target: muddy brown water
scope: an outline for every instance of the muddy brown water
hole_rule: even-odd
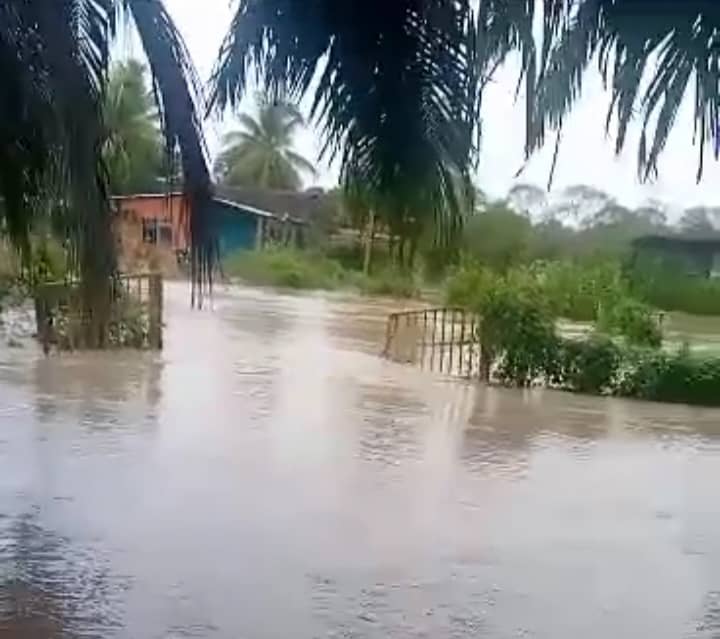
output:
[[[281,294],[241,288],[216,291],[214,311],[190,312],[186,287],[170,286],[167,295],[166,349],[163,354],[78,355],[44,358],[32,347],[0,350],[0,637],[151,637],[525,637],[570,638],[720,637],[720,412],[550,393],[505,391],[444,379],[379,359],[385,313],[399,305],[339,297]]]

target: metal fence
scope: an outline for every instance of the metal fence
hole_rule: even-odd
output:
[[[415,365],[425,370],[468,378],[477,378],[481,375],[479,333],[479,316],[460,308],[446,307],[400,312],[390,314],[387,321],[383,356],[393,361]]]
[[[123,319],[123,314],[127,314],[129,304],[139,319],[138,324],[146,328],[138,338],[133,341],[133,346],[141,348],[162,349],[163,337],[163,279],[160,273],[121,274],[108,280],[109,313],[104,325],[105,334],[91,344],[87,341],[88,327],[93,321],[83,306],[80,283],[76,281],[44,283],[35,290],[35,306],[38,337],[47,353],[51,345],[59,346],[59,321],[64,322],[63,339],[66,349],[80,349],[103,344],[113,345],[107,333]]]

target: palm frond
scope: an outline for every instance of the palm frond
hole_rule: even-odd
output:
[[[307,173],[314,177],[316,177],[318,173],[314,165],[302,155],[293,151],[289,150],[284,153],[284,155],[291,164],[299,170]]]
[[[267,92],[297,101],[309,91],[314,74],[320,73],[310,115],[321,124],[324,154],[339,157],[343,182],[348,187],[361,182],[380,208],[397,211],[397,215],[436,220],[444,238],[460,224],[461,214],[447,175],[452,171],[466,178],[474,151],[472,142],[475,123],[475,73],[469,61],[475,57],[470,0],[374,0],[362,3],[325,0],[303,3],[290,0],[241,0],[214,73],[211,105],[218,109],[238,105],[253,72]]]
[[[526,154],[530,154],[545,142],[547,132],[561,129],[563,121],[582,93],[584,75],[594,60],[611,94],[607,120],[608,128],[616,122],[615,143],[618,154],[624,148],[629,124],[638,118],[641,129],[638,157],[638,173],[643,180],[657,172],[658,161],[675,122],[681,102],[693,84],[695,133],[699,156],[697,178],[702,176],[706,145],[711,140],[716,159],[720,146],[719,116],[720,100],[720,5],[712,0],[658,0],[654,2],[639,0],[545,0],[542,32],[539,36],[543,44],[537,76],[526,92],[527,128]],[[522,3],[509,0],[481,0],[478,34],[482,63],[487,67],[493,59],[506,56],[512,50],[520,50],[523,60],[522,74],[529,83],[533,64],[525,62],[533,49],[537,51],[532,32],[527,31],[528,17],[532,15],[532,2]]]
[[[160,0],[123,0],[131,12],[150,65],[162,126],[167,142],[167,157],[173,157],[175,149],[179,149],[185,190],[190,204],[190,232],[192,243],[192,280],[201,297],[204,281],[211,283],[216,244],[212,227],[208,219],[203,215],[211,196],[211,181],[199,112],[199,105],[201,93],[199,81],[182,38]]]

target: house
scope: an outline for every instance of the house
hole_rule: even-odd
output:
[[[117,196],[112,199],[115,217],[115,231],[118,243],[119,266],[122,271],[160,270],[169,275],[176,274],[179,265],[186,257],[190,246],[189,229],[189,205],[183,193],[175,192]],[[284,195],[273,202],[271,191],[264,201],[274,206],[269,210],[260,206],[259,191],[254,193],[251,204],[238,199],[242,193],[219,192],[210,202],[207,214],[218,241],[218,251],[222,257],[239,250],[261,248],[270,243],[295,244],[302,242],[302,229],[307,223],[294,212],[301,211],[304,216],[310,215],[310,207],[298,207],[297,203],[305,200],[298,197],[294,208],[291,199]]]
[[[713,277],[720,277],[720,235],[683,235],[648,235],[637,238],[633,242],[633,248],[632,261],[633,267],[641,261],[648,261],[664,264],[674,268],[679,268],[689,275],[695,275],[707,278]]]

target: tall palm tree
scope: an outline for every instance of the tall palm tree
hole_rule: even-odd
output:
[[[107,165],[111,192],[115,194],[142,192],[156,187],[163,170],[163,148],[157,113],[152,96],[146,89],[144,77],[145,70],[142,64],[134,60],[116,64],[111,70],[103,104],[106,133],[103,155]]]
[[[287,0],[239,0],[237,12],[222,47],[213,80],[212,104],[218,108],[239,104],[251,72],[256,70],[268,90],[283,89],[295,98],[313,92],[313,115],[323,123],[327,151],[338,154],[344,180],[357,179],[378,196],[393,198],[423,215],[431,213],[447,228],[459,219],[449,176],[455,171],[465,178],[477,156],[472,134],[479,132],[477,115],[484,85],[511,52],[519,51],[526,104],[527,156],[543,144],[548,134],[561,131],[563,123],[581,93],[585,72],[595,60],[610,89],[609,122],[616,122],[616,150],[623,148],[629,123],[638,115],[642,129],[637,165],[642,179],[653,175],[687,87],[694,86],[696,135],[699,143],[698,177],[702,174],[704,146],[711,140],[716,158],[720,147],[720,4],[714,0],[392,0],[316,0],[310,3]]]
[[[312,163],[292,149],[295,134],[298,128],[303,125],[303,118],[295,106],[282,101],[260,100],[257,120],[245,112],[238,117],[241,129],[229,132],[224,138],[224,149],[216,161],[215,170],[220,181],[230,186],[258,186],[263,188],[297,190],[302,186],[301,174],[306,173],[314,176],[316,172]]]
[[[203,277],[212,258],[213,243],[200,212],[209,195],[211,182],[206,162],[198,113],[195,75],[184,44],[160,0],[55,0],[46,3],[33,0],[3,0],[0,4],[0,71],[3,77],[3,90],[0,96],[0,194],[5,202],[1,213],[10,236],[22,250],[28,246],[28,231],[35,217],[52,213],[72,241],[73,253],[86,282],[102,283],[115,268],[108,199],[107,176],[102,154],[106,133],[102,98],[108,83],[109,50],[119,19],[132,20],[137,29],[149,61],[162,126],[168,149],[179,148],[185,184],[192,205],[191,230],[195,240],[193,253],[196,279]]]

